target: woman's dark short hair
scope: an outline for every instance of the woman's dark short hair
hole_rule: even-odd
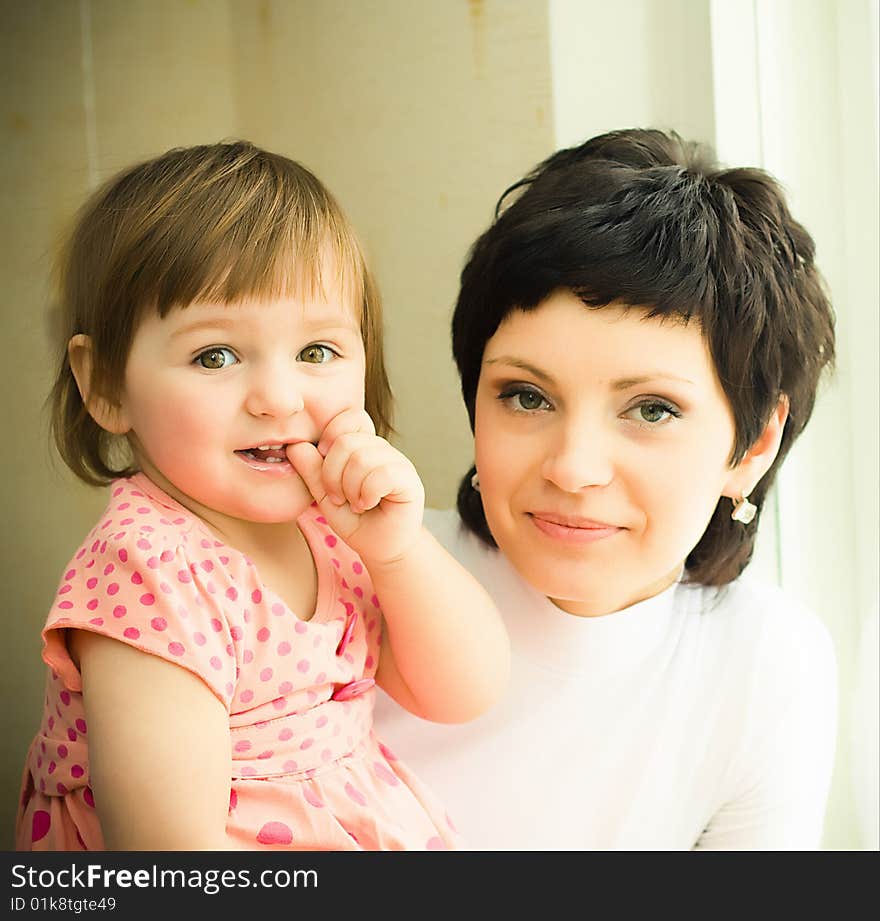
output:
[[[710,148],[658,130],[631,129],[608,133],[553,155],[501,195],[492,225],[475,241],[464,268],[453,318],[453,349],[472,430],[478,381],[485,345],[511,310],[532,310],[557,289],[571,290],[591,309],[617,302],[647,309],[652,316],[673,316],[700,324],[734,417],[736,436],[729,463],[736,464],[761,434],[783,394],[791,406],[776,459],[749,497],[760,510],[750,526],[730,520],[730,501],[720,501],[703,536],[685,561],[690,581],[720,586],[739,576],[751,557],[760,511],[781,462],[811,416],[821,372],[834,359],[834,316],[814,261],[815,245],[808,232],[790,215],[782,188],[772,176],[756,168],[721,168]],[[494,547],[478,493],[470,486],[472,467],[459,487],[458,508],[465,525]]]

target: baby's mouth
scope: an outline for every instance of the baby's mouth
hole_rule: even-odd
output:
[[[263,445],[247,449],[238,450],[234,453],[260,462],[281,464],[280,463],[289,463],[285,452],[286,444],[279,444],[275,445]]]

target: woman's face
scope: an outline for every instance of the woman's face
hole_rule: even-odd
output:
[[[530,312],[512,311],[486,345],[476,396],[475,443],[481,496],[489,527],[501,550],[526,580],[564,610],[576,615],[605,615],[656,594],[676,579],[685,560],[704,532],[721,495],[734,495],[729,459],[734,441],[734,421],[698,324],[649,317],[643,309],[587,308],[573,293],[560,290]]]

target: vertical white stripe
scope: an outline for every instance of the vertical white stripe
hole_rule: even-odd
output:
[[[757,30],[755,0],[710,0],[710,20],[715,138],[715,148],[721,162],[733,166],[759,166],[763,164],[763,146],[759,79]]]
[[[873,110],[876,114],[880,108],[880,0],[872,0],[869,9],[869,33],[871,37],[871,68],[873,76]],[[880,119],[875,118],[874,125],[875,158],[880,159]]]
[[[762,102],[761,55],[762,50],[761,41],[760,18],[757,4],[758,0],[752,0],[752,20],[754,47],[755,81],[756,92],[755,101],[757,120],[757,140],[759,155],[759,163],[763,167],[765,163],[765,142],[764,109]]]

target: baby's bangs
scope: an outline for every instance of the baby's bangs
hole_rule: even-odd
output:
[[[356,240],[343,228],[326,227],[317,232],[290,227],[282,239],[259,239],[258,235],[233,240],[216,250],[202,263],[205,267],[198,290],[189,297],[175,299],[174,304],[181,306],[198,301],[234,303],[250,299],[258,300],[330,298],[340,292],[344,303],[356,311],[359,319],[364,302],[365,274],[361,252]]]
[[[209,197],[195,202],[166,229],[164,244],[157,253],[164,265],[158,266],[159,289],[149,299],[163,316],[174,306],[183,307],[197,301],[237,302],[246,299],[326,296],[341,288],[344,297],[360,314],[365,292],[365,269],[360,246],[347,220],[330,195],[309,175],[290,174],[287,170],[263,169],[260,175],[231,177],[224,195],[215,187]]]

